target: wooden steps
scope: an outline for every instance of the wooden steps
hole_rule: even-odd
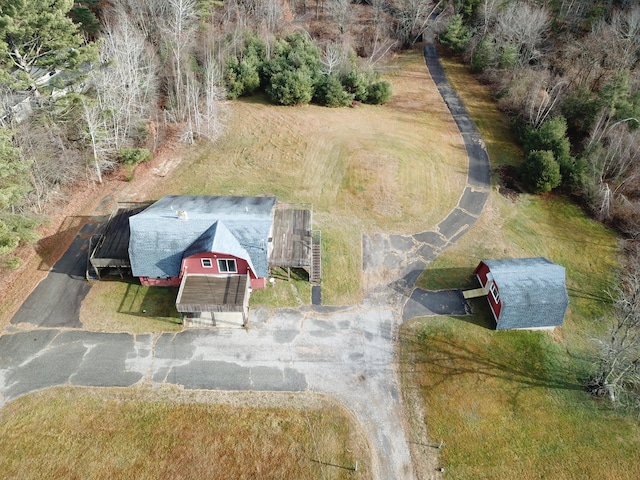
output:
[[[487,291],[482,287],[479,288],[471,290],[463,291],[463,297],[466,299],[475,298],[487,295]]]
[[[321,236],[320,231],[314,230],[312,233],[312,262],[310,276],[310,283],[313,285],[320,285],[321,281]]]

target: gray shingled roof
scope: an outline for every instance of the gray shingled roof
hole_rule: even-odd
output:
[[[175,277],[179,275],[182,259],[187,256],[214,248],[218,251],[249,259],[257,276],[261,278],[268,275],[267,243],[272,224],[275,197],[166,196],[139,214],[129,217],[130,233],[129,252],[133,276],[156,278]],[[187,220],[178,220],[177,213],[180,209],[187,212]]]
[[[565,268],[551,262],[544,257],[532,258],[511,259],[499,260],[485,260],[484,264],[488,265],[498,289],[502,306],[496,329],[551,327],[562,325],[569,301],[565,281]]]

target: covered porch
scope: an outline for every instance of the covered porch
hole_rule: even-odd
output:
[[[248,275],[215,276],[196,274],[191,275],[185,274],[182,279],[176,302],[176,307],[181,317],[183,324],[188,327],[215,326],[246,327],[248,323],[248,315],[250,291],[250,280]]]

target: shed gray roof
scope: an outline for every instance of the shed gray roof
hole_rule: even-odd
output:
[[[565,268],[542,257],[499,260],[485,260],[484,263],[489,267],[499,292],[502,307],[497,323],[497,329],[532,328],[560,326],[563,322],[569,301],[566,289],[566,275]]]
[[[266,277],[268,272],[267,243],[272,224],[272,214],[276,199],[272,197],[187,196],[166,196],[140,213],[129,218],[130,233],[129,252],[133,276],[156,278],[174,277],[179,276],[182,259],[193,254],[208,251],[219,251],[247,259],[258,277]],[[179,220],[176,213],[180,210],[187,212],[187,220]]]

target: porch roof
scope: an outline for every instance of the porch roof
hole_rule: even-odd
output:
[[[185,275],[182,280],[176,303],[176,307],[179,312],[217,312],[242,311],[248,291],[248,276],[244,275],[219,276],[201,275]]]

